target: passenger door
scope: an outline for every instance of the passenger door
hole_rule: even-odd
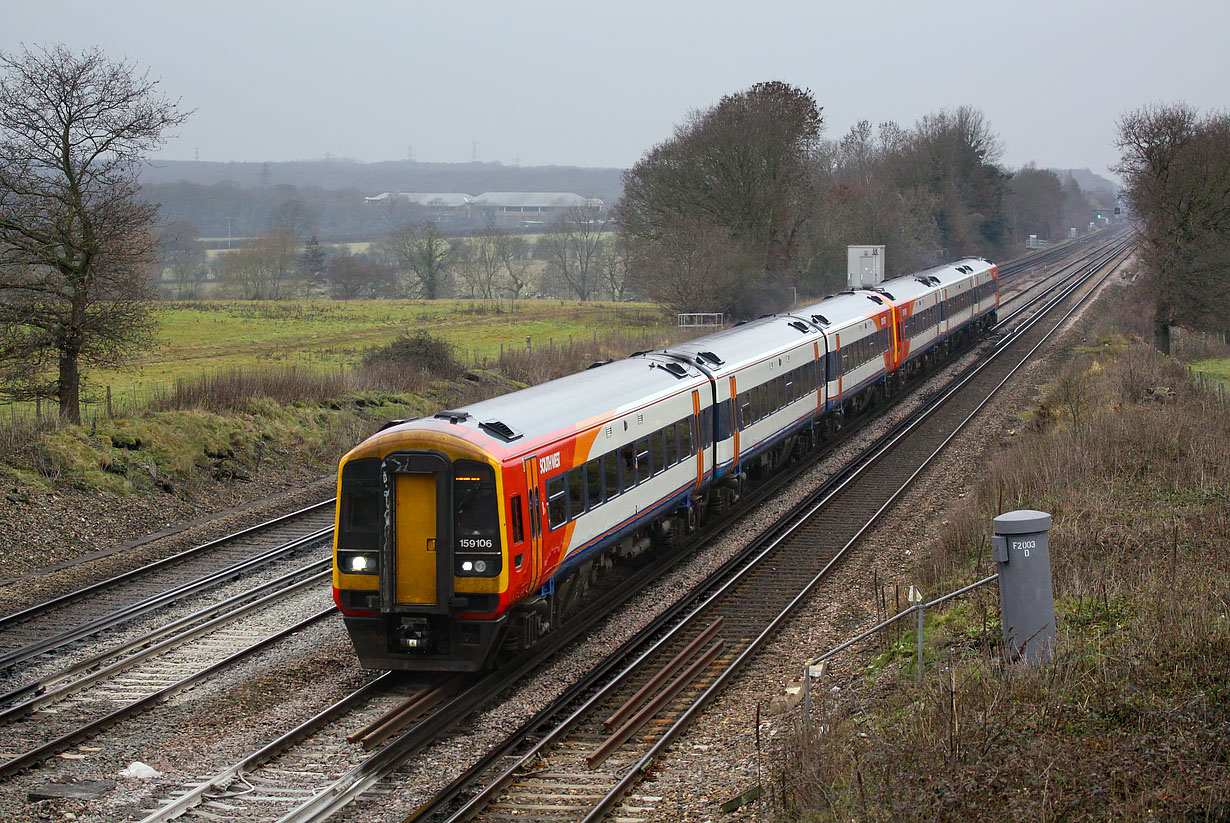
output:
[[[535,590],[541,586],[542,560],[542,532],[545,513],[545,507],[542,502],[539,484],[539,468],[536,455],[532,455],[524,459],[524,466],[527,490],[530,550],[530,589]]]

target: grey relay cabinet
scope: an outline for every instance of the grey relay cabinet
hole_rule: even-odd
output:
[[[992,539],[992,553],[998,569],[998,580],[1006,655],[1010,661],[1023,660],[1030,664],[1049,663],[1053,655],[1056,629],[1049,550],[1048,532],[1052,522],[1051,514],[1033,510],[1018,510],[994,517],[994,535]]]

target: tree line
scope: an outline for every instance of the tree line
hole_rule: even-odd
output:
[[[1000,143],[981,114],[968,107],[927,116],[912,128],[861,123],[836,142],[824,140],[822,110],[808,91],[775,81],[759,84],[690,115],[623,176],[623,196],[609,215],[587,205],[563,212],[534,241],[490,227],[458,239],[408,204],[388,214],[388,225],[362,255],[323,244],[314,236],[320,211],[302,198],[284,198],[270,210],[264,232],[219,258],[212,282],[234,296],[274,300],[304,294],[356,297],[533,296],[654,300],[673,310],[726,312],[737,318],[783,308],[794,294],[817,295],[843,286],[847,243],[888,244],[890,274],[960,255],[1000,256],[1031,232],[1050,239],[1083,210],[1071,185],[1030,167],[1011,174],[999,167]],[[144,157],[189,115],[132,63],[109,59],[95,48],[78,53],[56,46],[0,55],[0,394],[7,400],[57,399],[64,419],[79,422],[82,368],[122,364],[149,343],[153,326],[152,303],[158,296],[204,297],[206,253],[196,226],[182,221],[159,223],[157,207],[138,188]]]
[[[165,299],[194,299],[208,297],[267,300],[322,296],[337,299],[435,299],[448,297],[525,299],[538,297],[623,300],[627,298],[626,265],[619,234],[611,230],[605,213],[594,205],[569,207],[543,228],[542,234],[531,236],[486,226],[465,237],[448,236],[436,221],[421,216],[379,236],[363,251],[353,252],[348,244],[326,244],[286,223],[273,224],[266,233],[242,241],[236,249],[217,253],[211,260],[192,223],[177,222],[164,225],[159,235],[160,268],[155,274],[157,291]]]
[[[1053,241],[1087,225],[1093,209],[1075,181],[1029,166],[1010,174],[1000,164],[1002,146],[983,114],[969,106],[927,115],[909,129],[890,122],[875,127],[863,120],[837,140],[822,139],[823,112],[809,91],[774,81],[725,97],[712,108],[693,113],[625,175],[625,190],[615,214],[626,239],[632,288],[678,311],[723,311],[742,318],[783,308],[794,293],[821,295],[844,287],[848,244],[885,244],[889,277],[969,254],[997,259],[1022,253],[1028,234]]]

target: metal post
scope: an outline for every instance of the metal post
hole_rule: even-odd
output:
[[[923,642],[924,620],[924,605],[920,603],[916,606],[917,614],[917,648],[916,671],[916,680],[921,680],[923,665]]]
[[[810,722],[810,678],[811,680],[810,666],[805,666],[803,673],[803,715],[804,719],[803,723],[805,740],[809,738]]]

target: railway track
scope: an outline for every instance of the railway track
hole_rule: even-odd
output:
[[[98,643],[142,643],[156,639],[157,629],[148,627],[157,617],[172,620],[234,595],[236,590],[248,590],[297,568],[307,558],[328,564],[332,527],[332,501],[326,501],[99,582],[0,618],[0,707],[43,689],[44,681],[95,657]]]
[[[623,668],[613,677],[604,675],[574,686],[572,699],[557,701],[406,820],[439,821],[527,819],[595,821],[614,809],[654,761],[736,674],[798,606],[822,586],[828,571],[885,513],[905,489],[1093,290],[1087,283],[1105,278],[1124,254],[1118,249],[1100,256],[1082,276],[1047,297],[1048,307],[1004,337],[986,358],[922,410],[884,436],[849,470],[839,474],[755,541],[748,551],[643,632],[644,644],[624,651]],[[653,811],[637,801],[620,808],[620,820],[632,820]],[[1052,309],[1072,304],[1054,326],[1041,320]],[[480,775],[485,775],[486,785],[475,791]]]

